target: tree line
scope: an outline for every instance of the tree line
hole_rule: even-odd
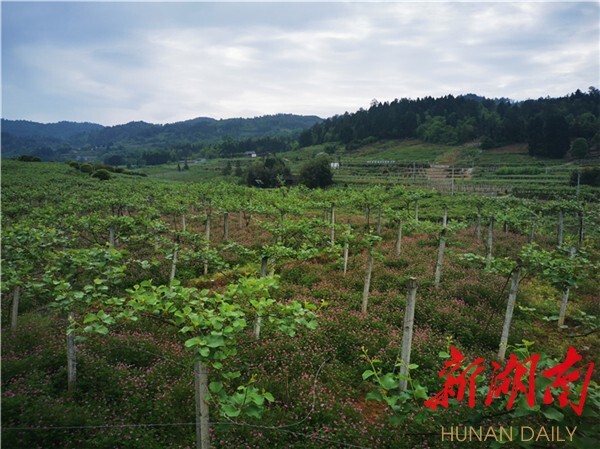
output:
[[[335,116],[313,126],[299,134],[299,146],[303,147],[331,142],[341,142],[351,150],[368,143],[383,139],[398,139],[417,138],[430,143],[452,145],[479,140],[483,150],[515,143],[527,143],[530,155],[557,158],[563,158],[570,149],[573,141],[580,138],[579,155],[585,157],[590,150],[597,149],[600,142],[600,91],[593,86],[585,93],[579,90],[572,94],[558,98],[545,98],[516,102],[506,99],[489,99],[471,94],[458,96],[448,95],[440,98],[426,97],[414,100],[405,98],[386,102],[372,101],[369,109],[361,109],[356,112]]]

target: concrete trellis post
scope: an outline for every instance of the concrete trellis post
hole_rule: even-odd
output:
[[[179,240],[178,236],[176,239],[176,243],[175,243],[172,255],[172,261],[170,274],[169,279],[170,283],[171,282],[175,279],[176,275],[176,269],[178,261]]]
[[[534,241],[535,227],[535,223],[536,221],[534,217],[531,218],[530,227],[529,239],[528,241],[529,243],[533,243]]]
[[[205,234],[206,244],[205,249],[208,254],[208,251],[210,247],[211,223],[211,218],[212,212],[209,207],[209,209],[207,209],[207,213],[205,230]],[[206,276],[208,273],[208,258],[204,260],[204,275]]]
[[[263,278],[267,276],[268,260],[269,260],[267,256],[264,256],[261,258],[260,277]],[[256,339],[260,338],[260,334],[262,322],[262,317],[258,316],[255,322],[254,327],[253,334]]]
[[[367,310],[370,287],[371,278],[373,263],[372,247],[368,249],[367,266],[366,264],[365,279],[362,300],[362,313],[366,314]]]
[[[490,220],[488,232],[487,246],[486,265],[486,269],[489,269],[491,265],[492,257],[493,241],[494,219],[494,215],[490,216]]]
[[[395,248],[395,253],[397,257],[400,256],[401,251],[402,237],[402,232],[403,222],[401,218],[399,221],[397,237]]]
[[[344,244],[343,255],[343,274],[346,275],[347,271],[348,264],[349,248],[349,243],[347,239]]]
[[[558,229],[557,244],[558,246],[562,245],[563,241],[564,229],[564,214],[562,210],[563,209],[559,210],[558,223]]]
[[[208,393],[208,367],[197,360],[194,364],[195,405],[196,440],[196,449],[210,449],[210,432],[209,411],[209,407],[208,403],[205,399]]]
[[[412,341],[416,296],[418,284],[416,278],[410,278],[408,283],[407,300],[404,322],[401,353],[401,360],[400,375],[408,376],[409,371],[408,367],[410,363],[410,358]],[[400,389],[404,391],[407,387],[407,379],[400,379]]]
[[[558,322],[558,326],[561,327],[565,324],[564,323],[566,316],[567,306],[570,290],[568,286],[563,292],[561,305]],[[573,258],[575,257],[575,248],[571,248],[570,251],[570,257]]]
[[[441,232],[440,241],[438,251],[438,256],[436,265],[435,276],[434,286],[439,288],[441,278],[441,274],[443,263],[443,257],[445,249],[446,237],[446,229],[444,228]]]
[[[332,201],[331,206],[331,246],[335,246],[335,205]]]
[[[515,304],[518,290],[518,286],[520,279],[521,270],[520,261],[518,261],[517,266],[514,270],[513,273],[507,306],[504,324],[502,332],[498,355],[498,360],[503,361],[504,360],[508,342],[508,338]]]
[[[443,263],[443,257],[445,249],[446,240],[447,224],[447,207],[444,208],[443,227],[440,237],[440,241],[438,251],[438,255],[435,272],[435,277],[434,286],[439,288],[441,278],[441,274]]]
[[[224,241],[228,241],[229,237],[229,212],[225,212],[223,216],[223,239]]]
[[[115,230],[114,226],[110,226],[109,231],[109,245],[112,247],[116,246],[115,245]]]
[[[75,335],[71,333],[72,334],[67,334],[67,355],[68,387],[68,391],[73,391],[74,389],[77,377],[76,345],[75,340]],[[69,313],[68,316],[69,324],[73,319],[73,313]]]
[[[20,299],[20,292],[21,288],[20,286],[16,286],[13,291],[12,307],[11,312],[11,331],[15,332],[17,329],[18,312]]]

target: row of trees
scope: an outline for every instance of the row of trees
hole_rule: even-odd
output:
[[[227,157],[238,156],[247,152],[263,153],[278,153],[292,150],[294,141],[288,137],[279,137],[268,136],[258,138],[238,140],[228,137],[218,144],[213,145],[213,148],[220,157]]]
[[[570,141],[579,138],[585,139],[587,145],[597,147],[599,143],[600,91],[591,86],[586,94],[578,90],[571,95],[559,98],[543,98],[518,102],[502,99],[488,99],[470,94],[456,97],[450,95],[439,98],[426,97],[413,100],[405,98],[383,103],[373,100],[369,109],[332,117],[301,133],[299,143],[301,147],[337,141],[351,147],[359,145],[366,140],[418,138],[428,142],[440,144],[457,144],[479,139],[484,149],[512,143],[528,142],[531,155],[559,158],[564,157],[570,148]]]

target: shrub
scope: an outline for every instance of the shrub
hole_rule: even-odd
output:
[[[301,167],[300,171],[299,182],[304,185],[310,188],[321,188],[329,186],[333,183],[333,174],[331,170],[329,159],[325,157],[320,157],[307,162]]]
[[[96,170],[91,176],[100,180],[108,180],[112,177],[111,176],[108,170],[104,169],[98,169],[100,170]]]
[[[286,181],[291,175],[290,169],[286,166],[284,161],[277,157],[270,156],[261,161],[255,162],[249,167],[246,178],[247,185],[252,186],[266,188],[278,187],[286,182]]]
[[[589,148],[588,141],[584,138],[577,138],[573,143],[571,149],[571,154],[574,158],[578,159],[582,159],[588,156]]]
[[[16,157],[15,160],[25,162],[41,162],[41,158],[35,156],[27,155],[23,155]]]
[[[93,168],[91,164],[87,163],[83,164],[81,164],[79,168],[80,170],[81,171],[85,173],[91,173],[93,172]]]

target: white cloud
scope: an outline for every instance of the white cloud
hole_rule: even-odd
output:
[[[9,53],[3,68],[4,113],[22,118],[49,117],[55,112],[69,115],[53,119],[91,120],[109,124],[135,120],[170,122],[200,116],[226,117],[249,116],[287,112],[327,116],[368,106],[372,97],[384,101],[402,97],[433,96],[473,92],[489,96],[506,96],[517,99],[549,95],[558,96],[598,83],[598,54],[597,4],[483,3],[420,3],[303,5],[303,10],[280,4],[226,5],[179,4],[171,17],[167,5],[127,5],[128,11],[142,8],[146,15],[122,15],[118,31],[112,34],[111,21],[104,16],[106,33],[81,40],[44,36],[13,44],[10,33],[4,40]],[[34,110],[31,101],[21,101],[26,91],[35,91],[39,100]]]

